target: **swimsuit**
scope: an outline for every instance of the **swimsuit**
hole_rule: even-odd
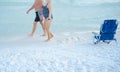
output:
[[[44,20],[40,19],[40,16],[43,15],[42,11],[37,11],[39,12],[35,12],[36,14],[35,20],[33,21],[37,22],[40,21],[40,23]]]
[[[46,6],[41,7],[43,8],[43,14],[45,18],[45,19],[49,17],[49,9],[47,8],[47,4]],[[50,17],[53,18],[53,16]]]

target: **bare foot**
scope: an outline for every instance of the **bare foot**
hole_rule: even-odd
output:
[[[28,37],[33,37],[33,34],[28,34]]]
[[[50,41],[53,37],[53,35],[51,33],[51,37],[44,41],[46,42]]]
[[[52,39],[54,37],[52,33],[51,36]]]
[[[42,36],[46,36],[46,34],[41,34],[43,35],[39,35]]]
[[[51,39],[47,39],[47,40],[44,41],[46,42],[51,41],[49,40]]]

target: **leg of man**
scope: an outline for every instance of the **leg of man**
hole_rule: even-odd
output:
[[[46,36],[46,31],[45,26],[43,20],[44,19],[43,15],[40,15],[39,19],[40,17],[40,23],[42,27],[43,31],[44,32],[42,36]]]
[[[33,25],[32,32],[27,36],[33,37],[34,33],[36,29],[37,25],[38,22],[34,22]]]
[[[40,23],[42,27],[44,34],[43,32],[42,36],[46,36],[46,30],[44,24],[45,23]]]
[[[37,14],[39,17],[40,23],[42,27],[43,31],[44,32],[42,36],[46,36],[46,32],[44,24],[44,20],[42,19],[44,19],[43,12],[42,11],[38,11],[38,14]]]

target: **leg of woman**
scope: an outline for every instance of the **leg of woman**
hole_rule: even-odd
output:
[[[51,20],[45,19],[45,26],[48,37],[48,40],[47,38],[46,42],[50,41],[53,36],[53,35],[50,30]]]

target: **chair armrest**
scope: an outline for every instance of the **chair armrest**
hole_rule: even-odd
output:
[[[92,34],[94,34],[96,36],[100,35],[99,34],[95,32],[92,32]]]

